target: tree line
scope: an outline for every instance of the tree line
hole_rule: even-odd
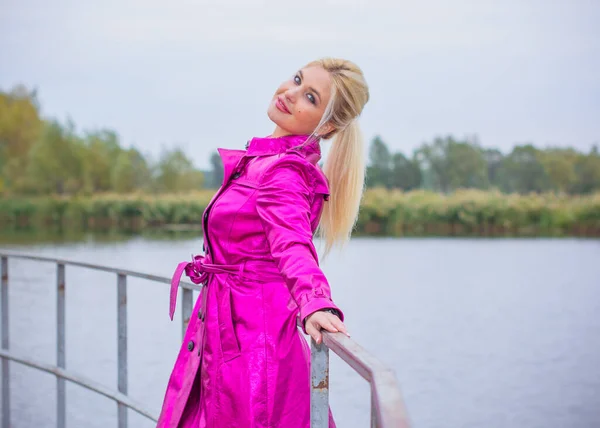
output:
[[[52,194],[67,195],[106,192],[127,193],[138,191],[153,193],[162,193],[194,190],[202,187],[204,183],[204,174],[194,166],[192,162],[180,148],[164,150],[155,162],[134,148],[124,148],[115,131],[103,129],[77,133],[71,120],[63,124],[56,120],[42,118],[36,92],[27,90],[24,86],[17,86],[9,92],[0,92],[0,194],[19,195],[43,195]]]
[[[369,156],[370,162],[367,173],[367,187],[376,187],[395,188],[407,191],[420,188],[446,193],[452,192],[460,188],[493,189],[508,193],[553,192],[573,194],[586,194],[600,191],[600,156],[597,146],[593,146],[588,153],[582,153],[572,148],[551,147],[544,149],[537,148],[530,144],[516,145],[509,154],[503,154],[500,150],[482,147],[476,139],[467,139],[460,140],[449,136],[435,138],[433,142],[423,144],[408,158],[401,152],[392,153],[382,139],[377,136],[371,143]]]
[[[218,152],[211,153],[209,170],[199,170],[180,148],[164,149],[156,161],[133,148],[125,148],[114,131],[105,129],[77,132],[72,122],[61,123],[54,119],[42,118],[36,92],[19,85],[7,92],[0,91],[0,194],[9,195],[87,194],[108,192],[121,193],[141,192],[150,193],[186,192],[203,188],[214,189],[220,185],[223,175],[223,168]],[[431,143],[424,143],[409,156],[399,152],[392,153],[382,138],[376,137],[370,142],[367,175],[367,187],[381,187],[405,190],[423,189],[449,193],[461,188],[492,189],[508,193],[552,192],[574,194],[584,194],[600,191],[600,155],[596,145],[586,154],[571,148],[552,147],[541,149],[529,144],[516,145],[507,155],[494,148],[485,148],[474,138],[457,139],[448,136],[435,138]]]

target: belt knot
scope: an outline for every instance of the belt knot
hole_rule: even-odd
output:
[[[192,256],[192,261],[186,264],[184,268],[185,273],[190,279],[194,284],[198,284],[203,283],[208,279],[208,272],[204,268],[204,264],[206,264],[207,257],[202,255]]]
[[[210,260],[207,256],[197,255],[196,256],[192,255],[192,262],[183,262],[179,263],[173,275],[171,282],[170,296],[169,315],[172,321],[177,300],[177,293],[181,277],[184,272],[190,279],[193,283],[198,284],[206,282],[208,279],[208,273],[205,269],[205,264],[209,264]]]

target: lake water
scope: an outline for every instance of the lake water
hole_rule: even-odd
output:
[[[395,370],[413,425],[418,428],[457,427],[583,428],[600,427],[600,240],[565,239],[381,239],[363,238],[353,240],[343,253],[334,253],[322,264],[333,288],[334,301],[344,310],[351,337]],[[116,275],[67,267],[67,368],[116,389]],[[172,323],[168,317],[168,286],[130,278],[128,283],[129,379],[130,396],[158,414],[166,385],[181,339],[180,312]],[[10,348],[42,361],[55,364],[55,265],[14,259],[10,263]],[[0,245],[1,249],[77,260],[142,271],[170,277],[177,263],[201,251],[201,239],[165,240],[134,237],[125,241]],[[13,428],[51,427],[55,425],[55,377],[11,362],[11,401]],[[369,427],[369,390],[367,384],[332,354],[331,383],[331,406],[340,428]],[[67,384],[68,427],[116,427],[116,404],[75,385]],[[129,427],[153,427],[152,423],[130,411]]]

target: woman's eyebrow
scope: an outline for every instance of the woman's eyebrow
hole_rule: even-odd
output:
[[[310,90],[314,92],[317,96],[319,100],[319,102],[321,101],[321,97],[318,91],[313,87],[309,87]],[[303,74],[301,69],[300,71],[299,69],[298,73],[300,76],[302,81],[303,80],[304,80]]]

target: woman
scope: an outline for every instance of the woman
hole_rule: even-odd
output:
[[[224,165],[224,182],[203,214],[204,254],[179,265],[174,275],[171,290],[170,315],[172,320],[179,280],[184,270],[194,283],[205,284],[193,310],[186,334],[167,387],[158,427],[307,428],[310,424],[310,348],[297,327],[299,318],[304,331],[318,343],[322,340],[320,330],[347,333],[341,312],[331,300],[330,287],[320,267],[312,239],[317,227],[326,244],[325,252],[348,239],[356,220],[364,182],[363,144],[356,120],[369,98],[368,89],[361,70],[349,61],[327,58],[310,63],[278,88],[268,108],[268,116],[277,125],[272,135],[265,138],[253,138],[243,150],[218,149]],[[320,140],[335,137],[323,173],[317,164],[320,157]],[[335,426],[330,413],[330,427]]]

